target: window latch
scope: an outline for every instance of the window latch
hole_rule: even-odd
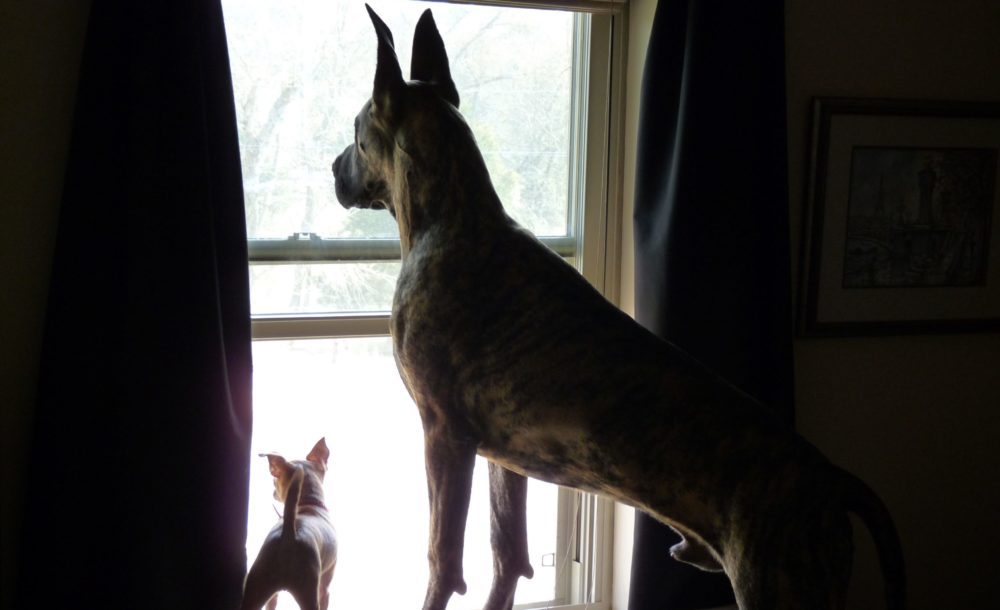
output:
[[[312,232],[295,232],[288,236],[287,241],[319,241],[322,239],[321,236],[316,233]]]

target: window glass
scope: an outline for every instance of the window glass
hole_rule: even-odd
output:
[[[338,0],[224,0],[224,5],[237,107],[247,206],[248,231],[251,238],[283,238],[295,232],[313,232],[323,237],[394,237],[398,234],[389,214],[343,209],[335,199],[330,168],[335,157],[353,140],[353,119],[371,93],[376,51],[375,36],[362,2]],[[573,20],[572,13],[423,2],[382,0],[371,4],[392,28],[401,65],[408,71],[413,29],[422,10],[432,8],[450,56],[453,75],[461,96],[461,111],[474,130],[498,192],[509,213],[537,234],[564,235],[567,227]]]
[[[296,233],[312,233],[321,238],[396,238],[399,232],[386,211],[346,210],[336,201],[330,168],[334,159],[353,139],[354,117],[371,93],[376,51],[375,37],[362,2],[340,0],[225,0],[224,5],[236,100],[249,238],[284,239]],[[396,0],[383,0],[373,5],[393,30],[401,65],[408,71],[413,29],[421,12],[430,6],[448,49],[453,75],[462,97],[461,110],[472,127],[497,190],[509,214],[538,235],[567,235],[569,223],[569,179],[574,20],[572,13]],[[351,263],[319,270],[300,265],[258,265],[251,277],[253,314],[388,310],[398,266]]]
[[[340,0],[225,0],[224,5],[236,101],[247,211],[247,230],[251,239],[284,239],[296,233],[311,233],[321,238],[397,238],[396,225],[387,211],[345,210],[336,200],[330,166],[338,154],[353,140],[354,117],[371,94],[376,49],[375,36],[362,2]],[[494,184],[509,214],[538,235],[567,235],[569,223],[569,176],[574,19],[572,13],[392,0],[383,0],[373,6],[393,30],[401,65],[407,73],[414,26],[422,11],[431,7],[448,49],[454,78],[462,98],[461,109],[475,133]],[[388,310],[398,266],[350,263],[318,270],[296,264],[279,270],[255,270],[251,277],[253,314]]]
[[[262,341],[254,342],[254,427],[247,552],[251,564],[266,534],[277,521],[282,506],[273,499],[273,485],[266,460],[256,454],[275,451],[293,459],[302,459],[320,437],[325,437],[331,452],[324,488],[340,544],[338,564],[331,588],[331,608],[406,608],[422,602],[427,576],[428,503],[423,461],[423,437],[418,413],[400,380],[391,353],[390,338],[365,339]],[[556,567],[551,565],[556,551],[558,487],[531,479],[528,494],[529,556],[535,572],[533,580],[520,580],[516,603],[545,602],[555,597]],[[487,463],[477,458],[466,537],[464,563],[468,594],[454,597],[449,609],[479,609],[486,599],[493,574],[489,543],[489,515]],[[296,608],[290,596],[283,595],[278,608]]]
[[[398,261],[379,262],[261,265],[251,265],[250,270],[251,297],[254,315],[273,314],[295,314],[319,312],[357,312],[389,310],[400,266]]]

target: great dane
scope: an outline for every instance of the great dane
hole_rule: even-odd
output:
[[[853,551],[847,510],[860,514],[875,539],[882,563],[890,609],[903,608],[903,563],[898,538],[886,508],[864,482],[836,467],[765,408],[672,345],[652,335],[602,297],[577,272],[505,213],[469,126],[463,119],[445,48],[429,9],[416,24],[409,81],[404,81],[389,28],[369,7],[378,40],[377,65],[372,96],[355,120],[355,140],[333,163],[337,198],[345,207],[388,209],[398,224],[403,260],[392,306],[391,331],[398,370],[422,417],[430,505],[429,582],[423,610],[444,610],[452,593],[465,593],[461,555],[475,454],[489,459],[494,580],[485,608],[510,610],[518,578],[533,574],[527,553],[525,517],[526,476],[596,493],[630,504],[674,528],[684,540],[669,550],[676,559],[729,575],[742,610],[843,609]]]

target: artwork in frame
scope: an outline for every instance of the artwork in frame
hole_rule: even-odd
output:
[[[1000,236],[994,228],[1000,225],[1000,103],[929,102],[830,98],[814,99],[809,183],[803,235],[802,284],[798,321],[800,336],[831,336],[1000,330]]]

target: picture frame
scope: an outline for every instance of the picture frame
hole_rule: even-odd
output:
[[[1000,193],[1000,103],[817,98],[813,102],[810,160],[804,219],[798,325],[799,337],[839,336],[1000,330]]]

